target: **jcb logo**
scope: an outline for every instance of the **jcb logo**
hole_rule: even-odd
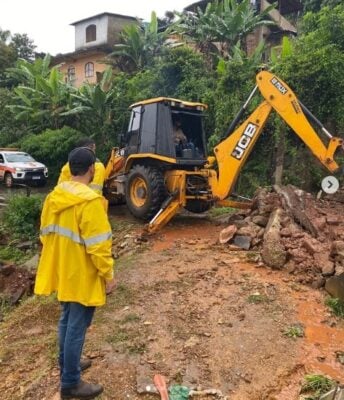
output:
[[[283,86],[282,84],[277,78],[273,77],[271,80],[271,82],[280,92],[281,93],[284,95],[288,92],[288,89]]]
[[[244,156],[245,152],[249,145],[257,130],[257,126],[251,123],[249,123],[245,129],[236,146],[234,150],[231,155],[233,157],[239,160]]]

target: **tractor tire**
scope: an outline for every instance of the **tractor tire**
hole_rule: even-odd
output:
[[[4,183],[7,188],[11,188],[12,187],[14,182],[13,183],[13,178],[11,173],[7,172],[8,173],[5,173],[4,179]]]
[[[199,213],[203,213],[207,211],[211,208],[211,203],[207,202],[203,200],[188,200],[185,207],[188,211],[199,214]]]
[[[127,207],[134,216],[141,219],[148,220],[150,219],[160,210],[161,206],[167,195],[167,191],[165,186],[163,174],[156,168],[150,167],[149,166],[135,165],[129,172],[126,182],[125,190]]]

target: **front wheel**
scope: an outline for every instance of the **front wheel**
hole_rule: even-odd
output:
[[[7,188],[11,188],[13,185],[13,178],[11,173],[7,172],[4,177],[4,181],[5,185]]]
[[[130,171],[127,178],[125,191],[127,207],[134,216],[141,219],[148,220],[152,218],[160,209],[163,202],[167,195],[166,187],[165,187],[163,174],[157,169],[149,166],[135,165]]]

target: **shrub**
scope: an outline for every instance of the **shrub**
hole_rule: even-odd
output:
[[[42,205],[42,197],[35,195],[29,197],[21,195],[15,195],[9,199],[8,205],[4,211],[3,220],[5,227],[13,238],[30,239],[38,235],[39,223]]]
[[[29,135],[24,138],[21,143],[21,149],[29,153],[38,161],[42,162],[48,166],[50,178],[53,179],[57,179],[62,166],[67,162],[68,154],[75,146],[76,144],[84,135],[78,131],[66,126],[61,129],[55,130],[49,129],[37,135]]]
[[[332,297],[328,297],[325,301],[325,305],[329,307],[334,315],[340,318],[344,318],[344,302],[337,298]]]
[[[324,394],[330,390],[335,386],[335,382],[326,376],[320,375],[311,374],[305,376],[305,381],[302,386],[301,393],[306,393],[310,395],[306,399],[313,400],[319,400],[320,396]]]

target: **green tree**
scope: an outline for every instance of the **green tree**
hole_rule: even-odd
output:
[[[122,43],[114,45],[114,51],[109,56],[110,64],[113,59],[115,64],[115,65],[123,71],[131,71],[133,72],[142,70],[151,64],[156,56],[160,55],[165,41],[167,37],[167,32],[158,30],[158,20],[154,11],[151,13],[151,21],[147,23],[135,24],[129,25],[123,29],[121,36]]]
[[[11,35],[11,32],[8,30],[0,30],[0,86],[7,87],[13,87],[16,83],[11,79],[9,79],[6,73],[7,69],[14,66],[19,57],[28,61],[32,61],[35,55],[34,50],[36,47],[31,39],[25,34],[17,34]]]
[[[332,8],[336,6],[341,4],[342,0],[302,0],[304,13],[305,12],[319,12],[323,7],[327,7],[328,6]]]
[[[175,26],[177,31],[184,35],[192,42],[196,43],[197,48],[205,54],[210,52],[217,53],[219,52],[222,57],[227,57],[234,48],[240,44],[245,48],[245,40],[248,34],[252,32],[258,27],[264,25],[274,25],[274,23],[266,18],[273,6],[267,8],[264,12],[257,14],[254,9],[249,0],[244,0],[240,2],[236,0],[217,0],[208,3],[204,11],[198,7],[196,13],[187,12],[179,15],[180,19]]]
[[[14,64],[16,60],[16,54],[15,50],[11,47],[9,45],[10,38],[11,36],[10,31],[6,30],[2,30],[0,27],[0,86],[5,86],[5,73],[6,69],[14,65]]]
[[[36,46],[34,45],[33,40],[29,38],[27,34],[23,34],[15,33],[11,38],[10,47],[13,48],[16,53],[17,58],[20,58],[29,61],[33,61],[35,57],[35,50]]]
[[[114,131],[114,123],[116,111],[115,104],[115,100],[118,95],[114,87],[113,82],[112,69],[108,68],[104,73],[100,82],[96,84],[85,84],[75,93],[71,95],[72,101],[70,105],[70,109],[62,114],[63,117],[77,117],[76,125],[80,130],[84,132],[89,136],[93,137],[101,147],[109,147],[116,142],[116,134]]]
[[[344,82],[342,74],[344,67],[343,39],[344,19],[344,4],[333,8],[326,7],[317,13],[306,13],[301,25],[302,29],[299,39],[294,42],[292,53],[276,64],[276,73],[284,78],[291,88],[295,90],[298,97],[307,107],[326,127],[334,136],[343,136],[344,126]],[[285,168],[285,181],[295,183],[309,190],[319,187],[320,175],[324,173],[311,156],[309,150],[305,148],[300,140],[293,135],[288,135],[286,147]],[[295,170],[295,165],[300,166]],[[320,134],[326,143],[325,138]]]
[[[21,122],[14,119],[13,116],[6,107],[13,102],[13,92],[6,88],[0,88],[0,147],[7,147],[18,140],[20,138],[26,133],[26,128]]]
[[[33,63],[23,60],[19,60],[16,67],[9,69],[9,76],[21,83],[14,90],[15,94],[13,104],[6,107],[14,114],[16,120],[25,121],[28,125],[30,130],[34,132],[40,132],[47,128],[52,128],[56,129],[62,126],[67,122],[63,115],[70,102],[70,94],[76,90],[72,87],[67,85],[63,82],[62,77],[57,68],[59,67],[49,68],[51,58],[48,54],[44,59],[38,59]]]
[[[50,180],[58,179],[57,178],[62,167],[65,163],[68,157],[69,152],[73,149],[78,141],[82,138],[83,134],[78,131],[68,127],[64,127],[57,130],[48,129],[36,135],[32,134],[25,137],[18,143],[23,150],[31,154],[36,159],[44,163],[49,169],[49,174]]]

